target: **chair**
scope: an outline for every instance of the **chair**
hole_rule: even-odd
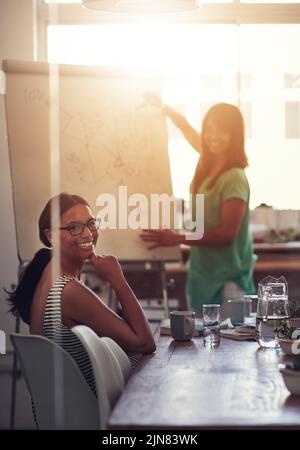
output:
[[[37,421],[40,429],[100,429],[100,418],[97,399],[92,392],[73,358],[62,348],[53,341],[41,336],[32,335],[26,336],[13,333],[10,337],[14,348],[19,359],[23,374],[34,404]]]
[[[107,346],[114,356],[118,362],[121,368],[125,383],[127,382],[132,372],[132,366],[130,360],[127,355],[119,345],[112,339],[108,337],[103,337],[101,338],[100,338]]]
[[[124,389],[125,383],[124,377],[119,363],[113,353],[103,341],[103,338],[99,338],[93,330],[86,326],[82,325],[79,325],[72,328],[72,330],[79,338],[89,355],[92,365],[97,389],[100,415],[101,425],[101,429],[106,429],[106,426],[109,415],[116,402]]]

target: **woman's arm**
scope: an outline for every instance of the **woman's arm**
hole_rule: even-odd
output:
[[[180,129],[184,136],[197,152],[201,153],[201,134],[194,129],[189,123],[183,115],[168,105],[164,104],[159,96],[148,92],[145,96],[145,100],[152,105],[161,108],[164,113],[169,117],[176,127]]]
[[[141,234],[141,238],[145,241],[154,243],[149,247],[150,249],[162,246],[172,246],[182,244],[194,246],[211,246],[228,245],[232,243],[237,236],[245,214],[247,206],[246,202],[239,198],[232,198],[224,202],[222,206],[220,223],[217,227],[206,230],[201,238],[197,239],[190,239],[188,234],[182,234],[176,233],[170,230],[147,230]]]
[[[163,112],[170,118],[176,127],[180,129],[186,139],[198,153],[201,153],[201,134],[194,129],[183,115],[172,108],[168,105],[164,105],[162,108]]]
[[[150,327],[142,309],[135,295],[127,283],[117,259],[112,256],[97,256],[93,255],[91,261],[99,275],[110,282],[122,306],[124,320],[120,317],[109,308],[89,289],[77,281],[73,280],[67,284],[63,291],[63,314],[80,324],[87,325],[92,329],[100,336],[106,336],[112,338],[122,347],[130,351],[148,353],[155,351],[155,344]]]
[[[203,246],[206,245],[210,246],[227,245],[231,244],[236,238],[238,234],[247,209],[247,205],[245,201],[239,198],[234,198],[227,200],[223,203],[221,211],[221,219],[220,224],[216,227],[205,231],[203,237],[198,240],[189,239],[184,236],[181,243],[185,243],[189,245]]]

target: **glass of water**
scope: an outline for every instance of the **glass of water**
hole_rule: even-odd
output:
[[[215,347],[219,346],[220,342],[220,304],[207,304],[203,306],[203,330],[204,346],[211,347]]]

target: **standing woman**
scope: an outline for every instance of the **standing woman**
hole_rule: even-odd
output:
[[[252,273],[254,259],[251,236],[249,232],[249,204],[250,188],[244,170],[248,164],[247,158],[244,147],[244,125],[242,116],[238,108],[234,105],[223,103],[216,104],[209,109],[204,118],[202,125],[202,133],[197,132],[182,115],[170,107],[161,103],[157,97],[148,97],[148,101],[157,106],[161,106],[164,112],[183,133],[185,137],[200,155],[190,187],[192,198],[197,194],[204,194],[204,234],[202,238],[193,240],[189,239],[183,234],[179,234],[169,230],[146,230],[141,234],[142,239],[152,243],[151,248],[162,245],[167,246],[182,244],[187,244],[191,246],[190,252],[187,291],[192,306],[197,310],[202,310],[202,305],[209,303],[222,304],[221,312],[223,317],[228,317],[228,310],[227,300],[242,297],[245,293],[250,294],[254,292]]]

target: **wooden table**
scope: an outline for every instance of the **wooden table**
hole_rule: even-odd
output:
[[[218,349],[208,349],[203,347],[203,340],[200,336],[187,343],[174,342],[169,336],[160,336],[156,332],[157,348],[156,354],[144,356],[140,364],[130,379],[109,420],[109,429],[169,429],[246,428],[250,429],[265,428],[293,428],[300,429],[300,397],[290,396],[278,369],[278,363],[289,360],[280,349],[260,349],[255,341],[238,342],[223,338]]]

